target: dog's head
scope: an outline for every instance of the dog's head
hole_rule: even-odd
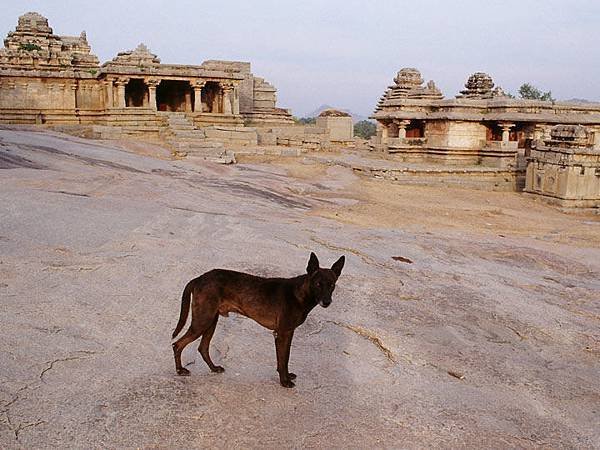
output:
[[[311,252],[310,258],[307,267],[307,271],[309,278],[311,293],[321,306],[325,308],[331,304],[332,300],[332,294],[335,288],[336,281],[340,275],[345,262],[345,257],[341,256],[332,266],[330,269],[326,268],[320,268],[317,256]]]

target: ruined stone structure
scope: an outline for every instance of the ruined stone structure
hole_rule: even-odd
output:
[[[549,134],[551,128],[559,124],[584,125],[592,132],[600,132],[600,104],[582,104],[512,99],[505,95],[501,88],[495,86],[491,77],[483,73],[477,73],[470,76],[463,91],[454,99],[445,99],[432,81],[423,86],[423,80],[417,69],[409,68],[400,71],[379,102],[372,118],[378,121],[378,136],[375,142],[375,149],[389,153],[405,161],[439,162],[445,164],[481,165],[493,168],[520,170],[525,170],[525,152],[533,141]]]
[[[169,126],[168,113],[179,113],[182,125],[196,127],[214,126],[216,135],[233,134],[245,125],[278,125],[292,123],[290,111],[276,107],[276,89],[264,80],[252,75],[249,62],[205,61],[199,66],[164,64],[141,43],[135,50],[120,53],[112,60],[101,65],[91,50],[84,31],[77,37],[55,35],[46,18],[37,13],[28,13],[20,17],[15,31],[9,33],[0,52],[0,123],[88,124],[118,126],[126,134],[157,134]]]
[[[528,156],[528,160],[525,192],[540,195],[546,199],[561,206],[572,207],[600,207],[600,134],[580,125],[560,125],[552,128],[549,137],[535,141]]]
[[[325,129],[328,133],[330,142],[343,145],[352,145],[354,137],[354,124],[351,115],[345,112],[333,109],[329,109],[321,112],[319,116],[316,120],[316,126]]]

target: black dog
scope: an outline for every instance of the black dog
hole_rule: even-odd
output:
[[[187,375],[191,373],[181,365],[181,353],[188,344],[202,336],[198,350],[212,372],[223,372],[224,368],[214,365],[209,355],[209,345],[217,324],[219,314],[227,317],[229,312],[235,312],[248,317],[274,332],[277,358],[277,368],[281,385],[288,388],[294,387],[293,379],[297,376],[287,370],[291,344],[295,328],[302,324],[311,310],[318,304],[325,308],[330,305],[336,281],[340,275],[345,262],[345,257],[341,256],[330,269],[320,268],[316,255],[311,253],[307,268],[307,274],[291,278],[265,278],[228,270],[214,269],[189,282],[183,291],[180,318],[172,337],[176,337],[186,323],[191,303],[193,308],[191,325],[185,334],[173,344],[176,371],[180,375]]]

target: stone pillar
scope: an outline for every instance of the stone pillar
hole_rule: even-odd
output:
[[[185,92],[185,112],[191,112],[192,110],[191,94],[191,90],[189,90]]]
[[[229,84],[224,84],[222,85],[223,95],[223,113],[227,115],[231,115],[233,113],[232,106],[231,95],[233,91],[233,85]]]
[[[389,125],[381,123],[382,130],[381,137],[381,143],[383,144],[387,144],[389,133],[388,126]]]
[[[240,113],[239,94],[239,85],[236,85],[234,90],[233,93],[233,114],[235,115],[239,115]]]
[[[515,125],[514,123],[510,123],[502,122],[499,124],[502,129],[502,142],[504,143],[508,143],[510,139],[510,131]]]
[[[398,138],[401,139],[405,139],[406,137],[406,129],[410,124],[410,120],[398,120],[400,121],[395,121],[395,123],[398,127]]]
[[[58,93],[57,94],[59,98],[60,109],[65,109],[69,107],[66,103],[66,93],[65,95],[66,84],[64,83],[58,83],[57,86]],[[15,86],[13,83],[12,87],[15,88]]]
[[[114,98],[113,87],[113,80],[107,80],[105,83],[105,90],[106,108],[111,108],[114,106],[113,102]]]
[[[117,88],[117,105],[115,105],[119,108],[125,108],[126,106],[125,91],[125,87],[128,81],[129,80],[125,78],[121,78],[115,81],[115,85]]]
[[[149,108],[156,111],[157,109],[156,89],[160,82],[160,80],[152,79],[146,79],[145,82],[148,87],[148,95],[149,99],[148,104]]]
[[[78,86],[77,82],[73,82],[70,86],[71,93],[70,97],[72,102],[72,106],[75,110],[79,107],[77,99],[78,90]]]
[[[194,89],[194,94],[193,111],[201,113],[203,112],[203,108],[201,92],[206,83],[205,81],[197,81],[192,84],[193,91]]]

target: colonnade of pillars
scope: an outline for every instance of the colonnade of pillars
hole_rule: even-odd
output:
[[[218,82],[222,93],[222,97],[217,96],[215,99],[215,104],[211,105],[212,111],[218,111],[217,102],[222,101],[222,113],[228,115],[240,115],[239,96],[236,84],[229,82]],[[126,108],[126,86],[130,80],[129,78],[118,78],[105,81],[106,104],[107,108]],[[206,85],[207,81],[197,81],[190,84],[194,94],[193,99],[189,90],[185,92],[185,111],[189,112],[193,111],[198,112],[203,112],[202,101],[202,90]],[[143,107],[147,107],[153,110],[158,110],[156,91],[161,80],[153,79],[143,79],[144,82],[148,89],[148,95],[144,97],[144,102]]]
[[[398,131],[398,135],[397,137],[402,139],[406,138],[407,128],[411,122],[410,120],[394,120],[389,124],[385,124],[381,123],[381,137],[383,144],[387,141],[389,137],[389,128],[392,123],[397,127]],[[501,122],[497,125],[499,125],[502,131],[502,142],[509,142],[511,130],[515,127],[515,123]]]

